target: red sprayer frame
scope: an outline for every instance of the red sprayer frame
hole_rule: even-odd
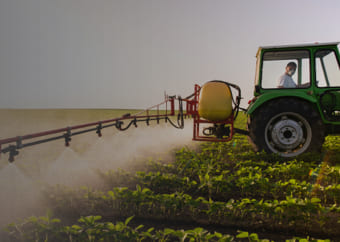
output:
[[[191,97],[193,96],[193,99],[184,99],[185,102],[186,100],[186,106],[187,114],[192,116],[193,118],[193,140],[196,141],[201,141],[222,142],[227,142],[231,140],[233,136],[234,132],[234,114],[231,115],[228,119],[221,121],[215,122],[217,121],[211,121],[204,119],[201,118],[198,111],[198,107],[200,92],[201,87],[200,86],[196,84],[195,87],[195,91],[193,95]],[[214,124],[229,125],[230,129],[230,134],[228,137],[224,138],[220,138],[209,136],[204,136],[200,135],[200,124]]]

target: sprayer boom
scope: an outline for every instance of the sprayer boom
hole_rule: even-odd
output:
[[[65,146],[69,146],[72,136],[78,135],[90,132],[95,132],[100,138],[102,135],[102,130],[109,127],[115,127],[120,131],[124,131],[133,126],[137,127],[137,123],[143,122],[149,125],[151,121],[156,121],[158,125],[162,120],[169,123],[176,128],[180,129],[184,129],[184,118],[192,116],[194,124],[193,135],[193,140],[200,141],[214,141],[223,142],[230,141],[233,135],[236,131],[243,132],[234,128],[234,121],[238,113],[241,96],[239,87],[230,83],[219,81],[211,81],[202,86],[195,85],[195,92],[186,98],[165,95],[165,100],[161,103],[151,107],[134,115],[126,114],[121,117],[73,126],[9,138],[0,140],[0,153],[9,153],[9,162],[13,162],[15,156],[19,154],[19,149],[60,139],[64,139]],[[230,87],[234,88],[238,93],[234,101]],[[177,116],[177,123],[173,122],[170,117]],[[183,106],[183,102],[186,102],[184,113]],[[174,105],[176,100],[179,105]],[[207,128],[206,125],[214,125]],[[4,144],[9,146],[4,148]]]
[[[158,125],[162,120],[171,124],[177,128],[184,128],[183,116],[183,112],[178,113],[177,125],[169,118],[175,115],[175,99],[182,105],[181,98],[174,96],[166,96],[164,101],[161,103],[153,106],[136,114],[132,115],[129,113],[117,118],[110,119],[62,128],[56,129],[20,136],[0,140],[0,153],[9,153],[9,161],[13,162],[15,156],[19,154],[19,149],[64,138],[65,146],[69,146],[72,136],[78,135],[90,132],[95,132],[100,138],[102,135],[102,130],[109,127],[115,127],[120,131],[124,131],[133,126],[137,127],[137,123],[143,122],[149,125],[151,121],[156,121]],[[179,110],[183,110],[180,106]],[[5,149],[4,145],[8,145]]]

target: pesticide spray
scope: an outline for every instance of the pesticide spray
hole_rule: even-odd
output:
[[[14,162],[15,158],[24,161],[18,165],[5,163],[4,157],[0,159],[0,183],[5,184],[0,189],[0,213],[6,214],[0,222],[0,226],[13,221],[18,218],[45,212],[39,197],[42,186],[46,184],[51,185],[60,184],[70,186],[95,186],[99,181],[96,171],[104,171],[121,167],[132,169],[140,161],[144,161],[148,159],[165,159],[169,157],[168,152],[176,147],[190,144],[191,140],[224,142],[230,141],[235,133],[244,131],[234,128],[234,121],[238,114],[241,97],[239,86],[220,81],[212,81],[205,84],[202,88],[196,84],[194,93],[186,98],[165,95],[165,100],[161,103],[136,114],[125,114],[120,117],[36,133],[4,139],[0,139],[0,153],[9,154],[9,162]],[[184,120],[187,116],[193,120],[192,124],[184,130]],[[22,154],[21,149],[30,147],[32,153]],[[231,88],[236,89],[237,95],[234,100]],[[56,142],[60,139],[64,140],[64,145]],[[49,155],[41,150],[43,149],[51,151]],[[141,127],[138,129],[128,129],[131,127]],[[38,143],[42,149],[36,149]],[[27,115],[24,122],[28,122]],[[171,128],[183,129],[181,131]],[[10,125],[12,120],[7,120]],[[109,133],[107,128],[112,128]],[[92,142],[95,135],[96,141]],[[161,124],[160,120],[166,122]],[[177,107],[174,101],[178,102]],[[105,135],[102,133],[105,128]],[[71,120],[68,116],[67,120]]]
[[[53,143],[34,147],[27,149],[25,153],[18,156],[16,162],[9,163],[4,155],[0,160],[1,167],[0,172],[0,212],[2,216],[0,218],[0,227],[3,228],[8,224],[30,216],[38,216],[46,214],[46,209],[42,201],[41,191],[47,185],[62,185],[74,187],[86,186],[93,187],[100,186],[102,181],[98,174],[98,170],[104,172],[113,169],[121,168],[126,169],[133,169],[137,164],[145,162],[151,159],[156,160],[162,160],[166,162],[171,158],[171,151],[176,148],[185,145],[195,145],[191,142],[192,126],[188,125],[185,129],[181,131],[173,128],[168,124],[162,124],[149,127],[141,126],[137,129],[130,129],[125,132],[119,132],[113,129],[105,133],[100,139],[96,138],[94,143],[95,134],[89,134],[75,138],[73,146],[65,147],[61,144],[57,145]],[[52,116],[41,125],[45,126],[49,121],[54,125],[59,125]],[[35,122],[35,117],[30,118],[26,118],[27,127],[30,128],[30,121]],[[50,157],[45,150],[53,151]],[[0,232],[0,238],[7,235],[3,232]],[[68,115],[67,120],[72,119],[72,115]],[[60,110],[59,116],[64,111]]]

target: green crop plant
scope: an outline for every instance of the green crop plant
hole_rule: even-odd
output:
[[[102,221],[101,216],[86,216],[78,219],[77,223],[65,226],[61,225],[61,221],[55,218],[39,217],[40,218],[32,217],[23,221],[19,224],[10,224],[7,229],[11,235],[11,239],[15,239],[15,241],[43,241],[47,242],[66,241],[74,242],[115,241],[135,241],[139,242],[144,241],[162,241],[166,242],[173,241],[180,241],[184,242],[195,241],[207,241],[226,242],[237,241],[240,239],[246,239],[252,242],[267,242],[272,240],[266,239],[260,239],[259,234],[240,231],[235,235],[224,234],[217,232],[210,232],[204,228],[198,227],[188,230],[179,230],[168,228],[157,230],[154,227],[146,228],[142,224],[135,227],[128,226],[133,217],[127,218],[124,222],[118,221],[115,223]],[[295,237],[285,241],[296,241],[327,242],[331,240],[324,240],[314,239],[309,237],[305,238]],[[46,226],[46,220],[51,220],[49,226]]]
[[[102,184],[95,187],[87,187],[47,186],[42,194],[46,205],[59,219],[48,222],[41,218],[32,218],[10,225],[10,235],[23,240],[24,236],[31,236],[32,240],[69,241],[110,241],[110,238],[123,238],[127,241],[230,241],[242,239],[250,241],[261,241],[260,234],[256,237],[253,232],[262,231],[269,233],[280,231],[286,240],[298,235],[306,239],[295,238],[291,241],[317,241],[309,236],[336,239],[340,237],[340,225],[339,221],[340,211],[340,168],[336,165],[340,143],[332,137],[327,137],[323,152],[318,156],[307,154],[290,160],[271,154],[253,152],[244,137],[237,137],[234,143],[205,143],[193,149],[186,147],[176,151],[172,162],[147,160],[142,171],[127,171],[122,169],[99,172]],[[236,228],[232,235],[220,231],[216,232],[214,228],[227,228]],[[121,222],[134,215],[134,219],[127,224]],[[237,229],[253,231],[246,233],[236,232]],[[139,227],[134,220],[142,223],[145,227]]]

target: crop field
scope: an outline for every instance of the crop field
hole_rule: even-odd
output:
[[[340,136],[328,136],[321,153],[302,155],[293,159],[284,159],[273,154],[253,153],[246,136],[237,135],[230,143],[198,143],[194,146],[183,146],[170,151],[166,159],[161,160],[150,158],[144,160],[142,166],[126,169],[97,169],[96,173],[101,181],[94,185],[80,186],[76,187],[58,184],[45,186],[41,196],[46,210],[45,216],[31,216],[8,225],[6,229],[10,241],[340,241]],[[238,128],[246,128],[246,116],[241,114],[236,124]],[[192,122],[187,119],[186,124]]]

